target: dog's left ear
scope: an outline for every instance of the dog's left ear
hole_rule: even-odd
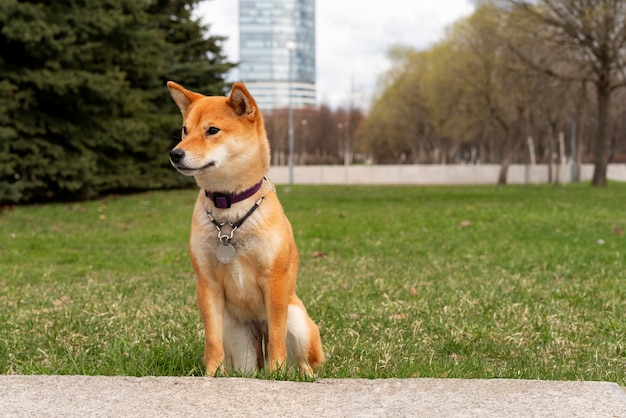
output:
[[[236,82],[233,86],[228,102],[229,106],[234,109],[235,113],[240,116],[245,116],[248,120],[253,121],[257,115],[257,106],[255,101],[242,82]]]

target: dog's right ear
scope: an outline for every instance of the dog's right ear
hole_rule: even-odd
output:
[[[188,90],[184,88],[178,84],[172,81],[168,81],[167,86],[173,99],[176,103],[180,109],[182,113],[184,118],[186,118],[187,112],[190,104],[195,101],[205,96]]]

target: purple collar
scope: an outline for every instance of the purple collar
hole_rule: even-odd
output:
[[[205,194],[207,198],[211,199],[216,207],[221,209],[225,209],[230,208],[232,204],[245,200],[253,195],[262,187],[263,179],[249,189],[243,192],[238,194],[232,193],[228,193],[210,192],[205,190]]]

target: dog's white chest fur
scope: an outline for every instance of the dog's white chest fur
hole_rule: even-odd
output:
[[[245,262],[234,260],[229,266],[228,270],[230,274],[225,275],[223,283],[226,302],[226,307],[235,318],[241,321],[256,320],[266,320],[265,303],[263,293],[258,285],[253,271]]]
[[[230,266],[231,276],[233,283],[237,285],[238,287],[243,288],[245,283],[245,277],[244,270],[241,265],[237,260],[233,260]]]

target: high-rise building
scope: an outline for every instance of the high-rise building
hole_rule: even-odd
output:
[[[299,108],[316,105],[315,70],[315,0],[239,0],[240,62],[240,78],[246,85],[263,111],[287,107],[291,104],[295,108]]]

